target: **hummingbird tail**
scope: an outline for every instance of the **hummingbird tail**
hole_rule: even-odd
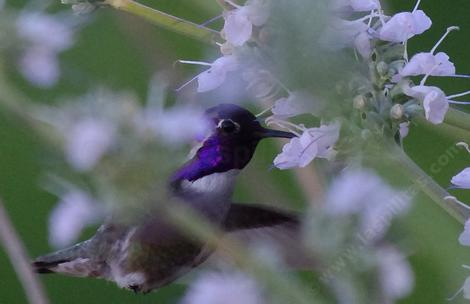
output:
[[[89,276],[89,264],[91,264],[90,260],[87,256],[85,249],[84,243],[80,243],[71,247],[36,258],[31,264],[33,271],[40,274],[57,273],[62,273],[77,276]]]
[[[32,263],[33,271],[37,273],[42,274],[54,273],[57,272],[52,269],[56,268],[59,264],[70,262],[66,260],[61,260],[59,261],[50,262],[34,261]]]

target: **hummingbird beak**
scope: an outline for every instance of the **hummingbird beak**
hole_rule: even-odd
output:
[[[263,128],[258,132],[257,133],[258,137],[262,139],[265,138],[291,138],[296,137],[296,135],[290,132],[283,131],[270,129],[264,128]]]

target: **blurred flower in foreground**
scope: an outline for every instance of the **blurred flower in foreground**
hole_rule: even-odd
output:
[[[20,39],[24,40],[25,48],[19,60],[19,64],[20,70],[23,76],[34,85],[41,87],[47,88],[56,84],[60,75],[59,59],[58,58],[59,53],[71,47],[74,41],[74,33],[70,24],[66,19],[57,15],[48,15],[40,12],[24,11],[19,16],[16,22],[17,32]]]
[[[175,106],[167,110],[165,110],[148,108],[143,111],[143,119],[138,123],[150,129],[160,138],[164,141],[174,146],[193,142],[193,141],[203,139],[207,133],[210,127],[209,122],[203,115],[202,111],[190,106]]]
[[[385,294],[388,298],[393,300],[403,298],[410,294],[414,286],[414,275],[409,263],[406,259],[398,250],[391,246],[385,246],[378,249],[377,255],[379,262],[380,281]]]
[[[49,241],[54,247],[61,248],[67,246],[76,241],[82,230],[87,226],[97,223],[102,218],[102,208],[87,194],[79,190],[73,190],[64,194],[59,202],[51,213],[49,220]]]
[[[360,226],[360,231],[367,240],[375,240],[383,237],[390,225],[393,217],[403,213],[407,210],[411,202],[411,197],[405,193],[394,190],[372,171],[355,169],[347,169],[339,177],[334,180],[327,194],[325,207],[328,214],[339,217],[355,214],[359,216]]]
[[[89,170],[93,167],[112,145],[115,137],[115,126],[110,122],[102,120],[90,118],[83,118],[73,126],[67,140],[65,149],[67,158],[71,165],[78,170],[83,171]]]
[[[264,299],[263,295],[256,281],[244,274],[239,272],[223,273],[203,273],[196,281],[192,283],[188,291],[180,304],[218,304],[222,303],[231,304],[263,304],[267,303]]]

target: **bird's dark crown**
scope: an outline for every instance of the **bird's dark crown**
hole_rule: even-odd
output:
[[[179,170],[175,174],[172,179],[172,182],[184,180],[193,181],[213,173],[219,173],[228,171],[234,169],[243,169],[251,159],[258,143],[261,139],[269,137],[281,137],[290,138],[294,136],[292,133],[267,129],[262,126],[251,112],[239,106],[232,104],[220,104],[207,110],[206,114],[211,123],[212,127],[211,133],[204,141],[194,157]]]

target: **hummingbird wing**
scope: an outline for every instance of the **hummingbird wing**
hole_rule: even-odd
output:
[[[271,207],[255,205],[232,203],[223,224],[225,231],[230,232],[241,230],[260,228],[264,228],[278,225],[287,224],[298,225],[299,223],[298,216],[291,212],[284,211]]]
[[[226,236],[236,240],[248,247],[264,244],[271,246],[272,250],[278,254],[284,261],[289,268],[300,270],[310,270],[316,266],[311,256],[302,245],[301,239],[301,226],[298,215],[292,212],[282,210],[271,207],[256,205],[240,204],[232,203],[229,211],[224,223],[225,229],[227,232]],[[214,258],[220,258],[221,254],[216,253]],[[222,257],[222,260],[226,258]]]

